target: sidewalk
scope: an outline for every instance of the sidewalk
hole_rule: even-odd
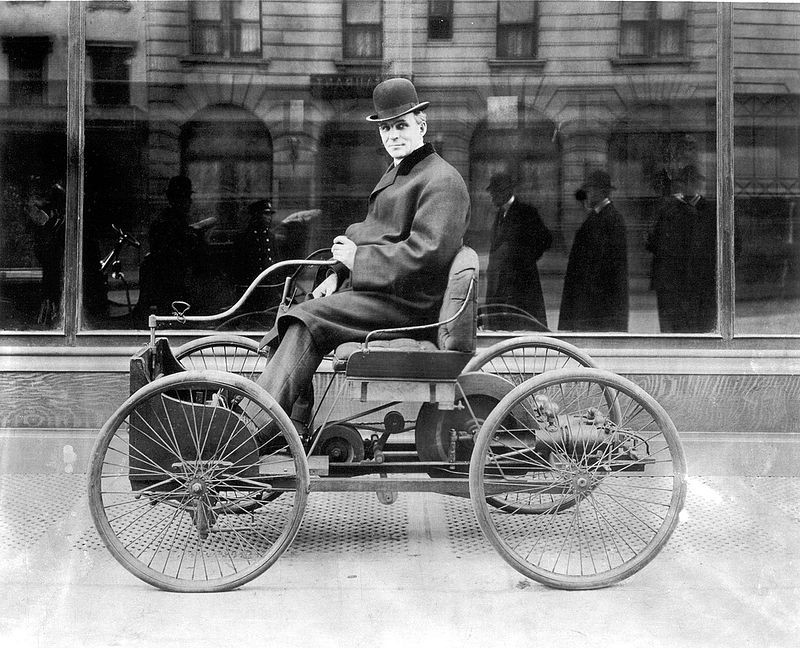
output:
[[[550,590],[519,575],[498,556],[479,531],[469,500],[430,494],[401,494],[393,506],[382,506],[373,494],[312,493],[298,538],[272,569],[237,591],[219,594],[184,595],[161,592],[136,579],[114,561],[93,529],[86,504],[84,475],[0,474],[0,645],[64,647],[151,646],[275,646],[466,647],[579,645],[668,647],[751,646],[797,646],[800,623],[800,477],[691,477],[684,519],[661,554],[640,572],[612,588],[584,593]]]

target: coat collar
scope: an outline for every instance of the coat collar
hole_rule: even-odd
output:
[[[400,164],[397,165],[397,175],[408,175],[413,167],[425,158],[435,152],[433,145],[428,143],[411,152],[408,156],[407,156],[401,160]]]
[[[371,193],[373,194],[381,190],[394,183],[397,176],[403,176],[408,175],[417,164],[430,155],[436,153],[432,144],[428,143],[417,149],[401,160],[398,165],[389,167]]]

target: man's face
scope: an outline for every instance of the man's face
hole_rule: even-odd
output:
[[[488,190],[492,200],[493,205],[499,208],[507,202],[508,202],[513,194],[513,187],[509,185],[492,185]]]
[[[423,145],[423,139],[425,131],[425,124],[417,124],[414,114],[407,114],[392,120],[380,123],[379,130],[385,149],[393,159],[397,163],[412,152]]]
[[[590,207],[594,207],[604,200],[606,196],[603,190],[597,186],[591,185],[586,185],[585,189],[587,196],[587,201]]]

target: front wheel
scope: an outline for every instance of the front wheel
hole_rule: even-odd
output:
[[[653,559],[675,529],[686,495],[686,468],[683,450],[674,425],[662,407],[646,392],[627,379],[607,371],[589,368],[548,372],[524,382],[510,392],[489,415],[476,438],[470,468],[470,494],[480,527],[501,556],[519,572],[548,586],[563,589],[593,589],[608,586],[629,577]],[[487,496],[512,500],[543,495],[553,501],[548,510],[536,515],[521,515],[512,509],[503,511],[487,503]]]
[[[304,449],[293,425],[271,396],[250,380],[231,374],[208,370],[177,373],[149,383],[126,400],[103,427],[92,452],[88,481],[89,504],[95,527],[114,558],[138,578],[164,590],[183,592],[210,592],[234,589],[267,570],[290,544],[300,525],[308,493],[309,477]]]

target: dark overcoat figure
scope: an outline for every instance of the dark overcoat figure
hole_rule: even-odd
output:
[[[622,216],[609,201],[598,210],[592,210],[575,235],[568,262],[564,283],[560,312],[559,329],[567,331],[627,331],[629,310],[626,227]]]
[[[699,332],[709,332],[715,330],[717,325],[716,263],[717,255],[717,231],[715,204],[698,195],[695,204],[697,218],[693,231],[691,243],[692,254],[688,269],[690,282],[693,287],[693,298],[695,305],[695,330]]]
[[[298,304],[280,317],[277,323],[277,332],[281,337],[293,319],[305,324],[319,349],[331,350],[343,342],[363,340],[367,333],[374,329],[417,325],[436,321],[446,286],[449,265],[462,244],[469,220],[469,197],[466,185],[457,170],[438,155],[431,144],[425,144],[388,169],[371,193],[367,215],[364,221],[350,225],[344,234],[357,245],[353,272],[349,273],[342,265],[337,268],[341,287],[332,295]],[[262,343],[275,343],[274,329]]]
[[[660,331],[664,333],[693,331],[693,319],[691,300],[687,299],[692,287],[686,283],[688,266],[692,252],[691,245],[691,232],[697,211],[680,196],[674,195],[662,199],[658,205],[655,225],[648,238],[646,248],[653,254],[652,275],[652,287],[656,292]]]
[[[489,259],[486,275],[487,287],[485,300],[487,304],[508,304],[524,310],[534,316],[546,327],[547,323],[545,307],[537,265],[537,261],[552,244],[552,236],[533,206],[515,199],[505,212],[499,212],[493,228]]]
[[[675,181],[679,189],[684,190],[663,199],[658,205],[654,227],[648,238],[646,247],[653,254],[652,287],[656,291],[660,330],[665,333],[707,332],[715,328],[716,304],[716,220],[712,205],[697,193],[698,183],[704,178],[695,165],[689,164],[679,172]]]

